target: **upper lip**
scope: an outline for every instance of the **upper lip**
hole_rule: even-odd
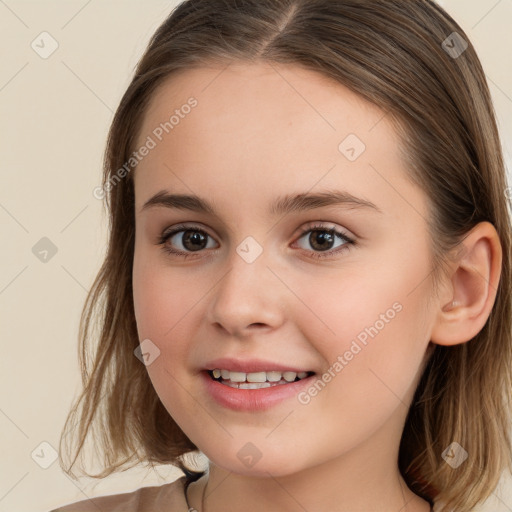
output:
[[[222,369],[235,372],[243,372],[247,373],[269,371],[279,371],[284,372],[288,371],[298,373],[312,371],[309,369],[300,368],[260,359],[254,359],[246,360],[230,358],[220,358],[210,361],[205,364],[205,369],[210,371],[216,369]]]

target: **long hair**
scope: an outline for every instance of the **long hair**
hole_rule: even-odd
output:
[[[400,135],[410,179],[425,191],[430,205],[429,230],[435,263],[434,276],[441,275],[448,254],[479,221],[491,221],[498,233],[503,251],[501,278],[495,302],[486,324],[474,338],[456,346],[436,346],[425,367],[406,420],[399,448],[399,470],[411,489],[430,502],[442,503],[442,510],[470,510],[493,492],[505,468],[511,469],[512,452],[509,434],[512,357],[511,223],[505,191],[507,186],[501,146],[488,85],[475,49],[460,26],[432,0],[188,0],[174,9],[153,35],[114,116],[106,146],[102,189],[109,218],[109,235],[107,255],[84,304],[79,331],[83,390],[68,415],[61,438],[61,445],[72,441],[74,458],[68,469],[61,455],[60,464],[70,474],[90,435],[102,457],[102,473],[87,475],[99,478],[140,463],[176,465],[188,474],[195,474],[185,463],[184,456],[197,450],[160,402],[144,366],[133,354],[139,343],[133,307],[132,273],[135,229],[133,172],[126,172],[149,100],[158,86],[177,72],[215,63],[226,65],[233,61],[287,63],[312,70],[333,79],[384,110]],[[469,453],[469,460],[455,469],[445,462],[442,453],[454,441]]]

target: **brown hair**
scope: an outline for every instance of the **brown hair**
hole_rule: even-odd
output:
[[[484,328],[468,342],[449,347],[437,345],[426,366],[409,411],[400,444],[399,469],[410,488],[425,499],[442,503],[442,510],[469,510],[492,494],[504,469],[511,468],[512,450],[509,435],[512,356],[511,224],[505,192],[506,177],[494,110],[482,66],[470,41],[457,23],[432,0],[204,0],[191,0],[181,3],[157,29],[113,118],[105,154],[103,184],[110,224],[107,255],[85,302],[80,324],[80,360],[84,388],[68,416],[61,438],[61,445],[69,436],[76,444],[69,475],[90,433],[102,451],[104,471],[91,476],[98,478],[140,463],[177,465],[190,476],[198,477],[184,462],[184,455],[197,449],[168,414],[154,390],[144,365],[133,355],[139,343],[134,314],[131,279],[135,230],[133,173],[122,179],[114,175],[131,157],[146,108],[157,87],[177,71],[218,63],[267,61],[301,66],[336,80],[384,110],[399,130],[412,180],[426,192],[430,206],[429,226],[435,263],[432,275],[439,276],[448,254],[479,221],[489,221],[496,227],[503,250],[502,272],[495,302]],[[455,470],[443,460],[442,452],[455,440],[469,453],[469,459]],[[450,48],[463,52],[458,56]]]

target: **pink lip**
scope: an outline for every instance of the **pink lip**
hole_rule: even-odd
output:
[[[219,358],[206,363],[204,369],[208,370],[221,369],[237,372],[244,372],[246,373],[268,371],[279,371],[283,372],[288,371],[299,373],[305,371],[312,371],[310,368],[302,369],[273,362],[258,359],[244,360],[229,358]]]
[[[215,402],[223,407],[238,411],[253,412],[264,411],[288,399],[296,397],[302,391],[312,384],[315,375],[293,382],[260,389],[243,389],[233,388],[222,383],[212,379],[207,371],[202,371],[199,375],[208,393]]]

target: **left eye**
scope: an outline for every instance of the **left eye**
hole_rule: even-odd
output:
[[[199,252],[203,249],[213,248],[208,246],[208,240],[213,241],[212,237],[204,230],[196,226],[185,226],[179,225],[168,232],[164,232],[159,238],[158,244],[163,246],[162,248],[166,253],[185,258],[193,256],[195,252]],[[297,241],[299,241],[309,234],[307,241],[313,249],[311,256],[315,258],[327,257],[349,248],[350,245],[354,245],[355,241],[344,233],[333,228],[329,228],[323,225],[315,225],[306,227],[301,233]],[[175,238],[176,240],[173,245],[177,243],[181,244],[182,248],[176,249],[172,248],[170,242]],[[332,249],[337,237],[343,243]]]
[[[310,234],[306,239],[307,243],[314,249],[314,257],[319,258],[332,255],[348,248],[356,242],[344,233],[333,228],[328,228],[322,225],[316,225],[314,226],[309,226],[304,230],[302,232],[299,241],[307,235]],[[337,246],[336,250],[333,250],[332,244],[335,243],[336,238],[340,239],[342,243]]]

